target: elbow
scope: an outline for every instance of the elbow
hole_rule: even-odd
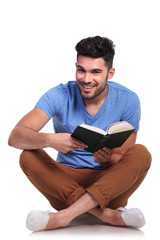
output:
[[[18,128],[14,128],[11,133],[8,139],[8,145],[15,148],[22,149],[21,147],[22,145],[22,139],[21,135],[22,135]]]
[[[9,146],[17,148],[17,139],[18,141],[17,136],[14,130],[13,130],[10,135],[8,139],[8,144]]]
[[[8,145],[12,147],[14,146],[14,138],[12,133],[11,133],[8,140]]]

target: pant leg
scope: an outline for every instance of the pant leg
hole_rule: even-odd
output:
[[[151,155],[143,145],[135,145],[123,157],[120,162],[105,170],[83,169],[74,169],[60,164],[51,159],[43,150],[23,151],[20,158],[20,163],[23,170],[29,179],[33,184],[49,201],[55,209],[60,210],[67,207],[73,203],[87,191],[97,200],[101,208],[107,207],[116,208],[121,206],[125,206],[130,195],[136,190],[143,180],[150,165],[151,159]]]
[[[115,208],[126,205],[129,198],[135,190],[136,190],[143,180],[150,166],[151,162],[151,156],[147,149],[143,145],[137,144],[130,148],[127,152],[118,163],[115,164],[101,173],[101,178],[95,183],[86,189],[87,193],[88,192],[98,201],[101,208],[105,208],[106,206],[110,207]]]
[[[81,196],[85,193],[85,190],[73,179],[69,173],[71,168],[58,163],[52,159],[50,157],[45,151],[41,150],[24,150],[20,157],[20,165],[22,169],[28,178],[32,183],[49,201],[54,208],[58,210],[62,209],[67,207],[75,201]]]
[[[147,174],[148,170],[143,173],[145,174],[141,174],[143,175],[134,183],[136,184],[133,184],[133,186],[129,188],[126,192],[123,193],[119,196],[114,199],[108,203],[107,207],[108,207],[112,209],[116,209],[120,207],[125,207],[127,205],[129,197],[133,194],[143,181],[145,177]]]

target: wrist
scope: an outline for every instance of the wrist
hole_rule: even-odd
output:
[[[51,147],[51,143],[53,143],[53,140],[50,140],[54,138],[51,138],[53,134],[51,133],[39,133],[41,139],[42,145],[45,147],[43,148]]]
[[[119,161],[121,159],[123,155],[119,153],[113,153],[111,156],[110,160],[115,163]]]

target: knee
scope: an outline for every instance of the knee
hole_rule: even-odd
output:
[[[133,148],[137,154],[141,156],[141,158],[143,158],[147,159],[150,164],[152,158],[151,154],[145,146],[141,144],[135,144],[133,147]]]
[[[133,162],[134,160],[136,164],[141,165],[142,163],[142,165],[145,169],[145,170],[149,169],[151,164],[152,158],[151,154],[145,146],[141,144],[135,144],[131,149],[130,147],[129,153],[130,151],[132,155],[133,153]]]
[[[27,172],[29,172],[29,170],[33,170],[36,169],[37,161],[38,157],[41,153],[41,150],[23,150],[23,151],[20,156],[19,160],[20,166],[24,173],[26,173],[28,176]]]
[[[30,165],[31,155],[32,154],[31,151],[27,150],[23,150],[23,151],[20,156],[19,161],[20,166],[23,171],[26,172],[27,166]]]

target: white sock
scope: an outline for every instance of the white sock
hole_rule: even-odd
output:
[[[26,223],[27,228],[31,231],[41,231],[45,229],[48,223],[49,219],[49,213],[51,212],[47,211],[43,211],[36,210],[32,211],[28,214],[28,215]]]
[[[137,208],[133,208],[129,209],[123,208],[119,207],[121,208],[118,208],[118,210],[122,211],[122,217],[127,226],[138,228],[140,228],[144,226],[145,224],[145,219],[143,213]]]

